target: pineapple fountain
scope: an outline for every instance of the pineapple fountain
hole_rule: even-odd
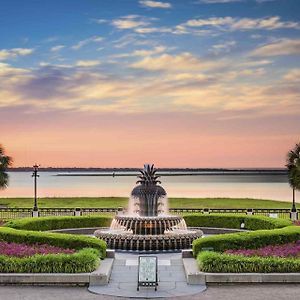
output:
[[[114,217],[109,230],[95,230],[95,236],[106,241],[108,248],[117,250],[140,251],[158,251],[187,249],[191,248],[192,241],[202,236],[202,231],[198,230],[188,230],[185,221],[182,217],[168,214],[167,195],[158,178],[159,178],[153,165],[145,165],[139,176],[138,185],[132,190],[127,214],[120,214]]]

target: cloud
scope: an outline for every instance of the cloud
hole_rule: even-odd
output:
[[[254,50],[251,54],[253,56],[271,56],[292,55],[300,55],[300,39],[283,39],[260,47]]]
[[[77,50],[90,43],[98,43],[103,41],[104,39],[103,37],[99,36],[92,36],[92,37],[79,41],[79,42],[71,47],[73,50]]]
[[[186,52],[177,55],[163,54],[157,57],[153,57],[149,56],[143,59],[132,64],[131,67],[141,69],[153,71],[187,71],[185,70],[194,71],[200,71],[204,69],[215,67],[221,64],[217,62],[201,60],[190,53]]]
[[[281,21],[279,16],[275,16],[266,18],[234,18],[229,16],[227,17],[215,17],[204,19],[193,19],[189,20],[185,23],[181,24],[182,27],[211,27],[223,30],[228,30],[232,31],[239,30],[266,30],[285,29],[283,28],[290,29],[300,29],[300,24],[297,22],[285,21]]]
[[[80,60],[76,62],[76,66],[81,67],[91,67],[99,65],[101,63],[97,60]]]
[[[136,28],[133,30],[137,33],[145,34],[152,33],[161,33],[172,32],[172,30],[171,28],[163,27],[142,27],[140,28]]]
[[[291,82],[299,82],[300,80],[300,69],[293,69],[291,70],[285,74],[283,78],[284,78],[284,80]]]
[[[135,15],[129,15],[112,21],[112,25],[119,29],[131,29],[136,28],[141,26],[145,26],[149,24],[149,23],[143,20],[141,20],[139,16]]]
[[[221,53],[227,53],[231,51],[232,49],[236,44],[236,42],[234,41],[229,41],[221,44],[217,44],[212,46],[211,52],[212,52],[216,55],[220,54]]]
[[[208,4],[225,3],[243,2],[244,2],[248,1],[246,0],[198,0],[198,3]],[[261,3],[265,2],[278,1],[276,0],[255,0],[256,2]]]
[[[24,56],[29,55],[33,53],[34,49],[24,48],[15,48],[11,49],[1,49],[0,52],[0,60],[5,60],[15,58],[19,56]]]
[[[64,48],[66,47],[63,45],[56,45],[58,46],[53,46],[50,50],[50,51],[55,52],[57,52],[63,49]]]
[[[21,68],[16,68],[11,66],[11,65],[4,63],[0,63],[0,77],[3,76],[5,77],[10,76],[24,75],[24,74],[28,73],[28,70]],[[13,79],[12,77],[11,79]]]
[[[238,2],[242,2],[246,0],[198,0],[198,3],[210,4],[221,3],[225,3]]]
[[[158,46],[151,49],[144,49],[136,50],[130,53],[124,53],[118,54],[111,56],[114,58],[135,57],[139,56],[143,57],[150,56],[162,53],[166,51],[167,49],[166,47],[162,46]]]
[[[140,3],[140,4],[146,7],[155,8],[160,8],[167,9],[172,7],[172,5],[170,3],[166,2],[154,1],[146,0],[142,0],[138,2]]]

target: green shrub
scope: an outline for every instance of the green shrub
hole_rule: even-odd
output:
[[[237,233],[216,235],[202,238],[198,239],[193,242],[193,253],[195,258],[199,252],[204,250],[208,248],[212,248],[213,250],[218,252],[222,252],[229,249],[257,249],[269,245],[278,245],[296,241],[300,239],[300,227],[294,226],[285,227],[285,228],[270,230],[262,230],[258,231]]]
[[[100,227],[108,227],[113,219],[108,216],[101,216],[82,216],[78,217],[72,216],[55,216],[35,218],[31,218],[15,219],[8,222],[4,225],[7,227],[24,230],[45,231],[50,230],[70,228],[77,228]]]
[[[56,233],[51,233],[41,232],[22,230],[13,229],[13,228],[0,227],[0,239],[9,242],[32,244],[37,243],[46,244],[57,246],[64,248],[68,248],[75,249],[79,250],[85,248],[92,248],[97,249],[100,253],[100,257],[104,258],[106,254],[106,244],[103,240],[91,237],[85,236],[75,235]]]
[[[251,215],[231,214],[208,214],[197,213],[193,214],[188,214],[183,216],[186,222],[188,227],[205,227],[228,228],[239,229],[242,222],[245,224],[245,229],[251,230],[270,229],[280,228],[292,225],[292,221],[283,219],[278,219],[262,216]]]
[[[100,261],[99,256],[99,251],[95,249],[87,248],[77,252],[73,254],[56,254],[38,255],[34,255],[30,257],[23,257],[23,258],[0,255],[0,273],[74,273],[91,272],[95,270],[98,266]]]
[[[285,258],[275,257],[247,257],[239,255],[235,255],[223,254],[215,252],[206,252],[208,251],[199,253],[197,260],[200,270],[204,272],[221,273],[285,273],[300,272],[300,259]]]

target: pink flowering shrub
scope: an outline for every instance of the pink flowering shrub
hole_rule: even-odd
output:
[[[32,256],[36,254],[46,255],[47,254],[58,254],[62,253],[67,254],[71,254],[75,253],[75,250],[71,249],[67,249],[49,245],[47,244],[38,244],[28,245],[23,243],[21,244],[11,242],[11,243],[3,241],[0,241],[0,255],[3,255],[17,257],[25,257]]]
[[[271,245],[267,246],[257,249],[247,249],[231,250],[227,250],[223,253],[230,254],[248,256],[255,256],[268,257],[273,256],[280,257],[299,258],[300,256],[300,240],[297,241],[297,242],[280,245]]]

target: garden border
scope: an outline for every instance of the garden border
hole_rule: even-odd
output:
[[[0,273],[0,284],[23,284],[46,285],[51,285],[55,284],[60,285],[68,284],[79,285],[105,285],[108,283],[111,273],[114,258],[110,257],[103,260],[97,270],[90,273]]]
[[[193,258],[183,257],[183,262],[187,283],[192,285],[197,284],[202,284],[225,283],[300,283],[300,273],[208,273],[199,271],[198,265],[196,259]]]

